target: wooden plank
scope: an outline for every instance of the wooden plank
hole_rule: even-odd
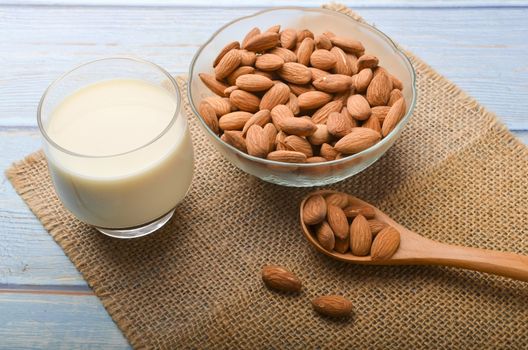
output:
[[[42,294],[17,294],[0,292],[0,348],[13,350],[24,349],[130,349],[128,343],[95,296],[50,295]]]
[[[215,1],[205,0],[199,0],[193,1],[191,5],[188,0],[78,0],[21,0],[17,1],[9,0],[0,0],[0,4],[9,5],[19,5],[72,6],[143,6],[204,7],[257,7],[262,6],[262,1],[236,0],[219,0]],[[356,7],[447,7],[503,7],[522,6],[526,5],[526,1],[520,0],[481,0],[477,1],[469,0],[356,0],[350,4]],[[298,6],[317,7],[324,3],[320,0],[270,0],[266,1],[266,6]],[[341,2],[348,3],[346,0]]]
[[[85,282],[58,245],[51,238],[14,190],[2,171],[2,179],[0,185],[0,285],[18,284],[51,285],[74,285],[87,286]],[[40,147],[40,141],[37,130],[13,130],[0,132],[0,145],[3,155],[0,159],[0,168],[5,169],[13,162],[22,158]]]
[[[235,18],[255,12],[256,8],[240,8],[232,7],[207,11],[200,8],[110,7],[5,7],[0,7],[0,73],[0,94],[3,100],[0,106],[0,126],[34,126],[36,105],[44,89],[51,81],[69,68],[86,61],[109,55],[136,55],[156,62],[175,74],[185,73],[196,50],[218,27]],[[361,9],[361,14],[407,48],[421,56],[435,68],[501,117],[511,129],[528,129],[528,62],[525,58],[528,53],[528,42],[525,38],[528,27],[528,8],[510,8],[401,8]]]

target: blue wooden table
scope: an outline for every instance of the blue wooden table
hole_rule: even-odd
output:
[[[264,6],[290,5],[319,6],[322,2],[309,0],[289,1],[269,0],[258,3],[245,0],[190,1],[104,0],[24,0],[20,1],[0,0],[0,168],[5,169],[12,162],[39,148],[40,144],[35,114],[38,101],[45,87],[61,73],[83,62],[110,55],[135,55],[156,62],[175,74],[185,73],[195,51],[218,27],[237,17],[255,12]],[[528,144],[528,1],[359,0],[352,3],[359,13],[406,48],[414,52],[497,114],[519,138]],[[3,176],[0,186],[0,349],[38,348],[61,349],[93,348],[118,349],[128,348],[127,342],[75,268],[17,195],[7,180]]]

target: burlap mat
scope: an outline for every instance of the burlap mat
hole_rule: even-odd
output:
[[[178,208],[172,221],[158,233],[138,240],[119,240],[106,237],[73,218],[61,205],[53,191],[42,153],[32,154],[8,170],[8,176],[17,190],[82,274],[130,342],[135,348],[268,348],[448,349],[525,349],[528,342],[528,284],[483,274],[449,268],[424,266],[380,267],[356,266],[333,261],[312,249],[301,235],[297,217],[299,200],[311,189],[297,189],[274,186],[242,173],[224,160],[209,144],[185,100],[196,153],[196,172],[190,193]],[[419,100],[414,114],[400,139],[382,159],[361,174],[332,187],[352,193],[377,205],[403,224],[425,236],[446,242],[528,254],[528,151],[495,117],[413,55],[418,78]],[[279,295],[264,288],[259,276],[261,267],[269,263],[284,265],[296,272],[306,285],[303,294],[296,297]],[[355,303],[355,316],[347,322],[336,322],[316,316],[309,305],[314,296],[335,292],[349,297]],[[340,5],[330,5],[334,9],[356,16]]]

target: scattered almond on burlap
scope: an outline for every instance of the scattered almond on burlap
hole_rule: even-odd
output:
[[[263,267],[261,274],[263,282],[270,288],[276,290],[284,292],[293,293],[301,292],[302,285],[301,280],[290,271],[280,266],[272,265],[267,266]]]
[[[253,156],[281,162],[298,163],[316,163],[339,159],[361,152],[371,147],[392,132],[407,112],[402,82],[380,65],[380,59],[366,52],[364,45],[353,38],[326,32],[316,35],[308,29],[298,30],[275,25],[263,31],[256,27],[249,31],[241,42],[232,40],[218,53],[212,64],[212,73],[199,73],[200,80],[217,96],[204,98],[198,106],[198,113],[212,132],[220,136],[222,140],[241,151]],[[284,140],[278,142],[272,140],[280,131]],[[339,238],[335,245],[341,248],[344,243]],[[266,147],[264,139],[269,141]]]

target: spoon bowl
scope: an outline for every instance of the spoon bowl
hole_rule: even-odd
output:
[[[494,274],[528,282],[528,257],[519,254],[445,244],[426,238],[402,226],[374,206],[358,198],[347,194],[351,205],[371,206],[375,213],[375,219],[395,228],[400,234],[400,244],[396,252],[389,259],[381,260],[374,260],[369,256],[356,256],[348,252],[343,254],[335,251],[329,251],[321,246],[311,229],[304,223],[303,208],[308,198],[314,195],[327,195],[340,192],[328,190],[319,190],[311,193],[302,200],[300,207],[300,219],[302,231],[307,241],[320,252],[334,259],[350,263],[380,265],[441,265],[461,268]]]

